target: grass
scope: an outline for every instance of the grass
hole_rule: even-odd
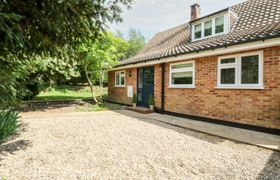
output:
[[[57,86],[51,87],[46,90],[35,97],[35,100],[64,100],[81,99],[92,98],[91,92],[89,87],[83,86],[70,86],[64,85],[62,86]],[[106,89],[105,88],[103,92],[101,92],[99,87],[97,85],[95,88],[96,95],[97,97],[101,97],[106,91]]]

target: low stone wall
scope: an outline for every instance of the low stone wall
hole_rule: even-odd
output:
[[[91,104],[95,104],[96,102],[95,103],[94,99],[78,99],[76,100],[51,100],[45,101],[39,100],[41,101],[26,101],[21,104],[18,108],[19,111],[30,111],[43,109],[50,108],[58,108],[67,106],[82,105],[87,103]]]

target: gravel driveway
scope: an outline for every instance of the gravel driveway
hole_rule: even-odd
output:
[[[49,113],[36,112],[23,114],[24,131],[17,137],[0,146],[0,176],[9,179],[119,179],[225,179],[280,179],[280,153],[273,151],[220,138],[169,125],[150,119],[144,119],[137,117],[137,113],[131,113],[123,110],[121,111],[107,111],[88,113],[77,112]]]

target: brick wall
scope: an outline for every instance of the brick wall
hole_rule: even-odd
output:
[[[110,71],[108,74],[108,97],[110,101],[127,104],[132,104],[132,98],[128,98],[127,93],[127,86],[129,85],[133,86],[133,90],[135,94],[136,93],[137,81],[137,70],[136,68],[132,68],[130,69],[126,69],[125,72],[125,87],[115,87],[115,71]],[[130,70],[132,74],[130,78],[129,74]]]
[[[162,69],[160,65],[158,64],[154,66],[154,91],[155,105],[156,107],[161,108],[161,103],[162,87],[161,85],[162,81]]]
[[[166,64],[165,69],[165,110],[184,114],[201,116],[211,118],[240,123],[266,127],[280,129],[280,47],[278,46],[264,49],[264,83],[265,89],[261,90],[220,89],[216,89],[217,81],[217,62],[218,56],[214,56],[195,59],[196,75],[195,86],[197,86],[193,89],[168,88],[169,80],[169,63]],[[109,98],[114,101],[125,103],[131,103],[131,98],[127,98],[127,88],[114,88],[114,72],[109,72]],[[154,90],[156,107],[161,108],[161,65],[155,65],[155,85]],[[135,86],[134,90],[136,93],[136,69],[131,69],[126,70],[126,76],[127,84]],[[128,78],[128,71],[132,70],[132,77]]]
[[[165,110],[168,111],[192,115],[195,115],[240,123],[280,129],[280,47],[264,48],[264,83],[265,89],[261,90],[254,90],[222,89],[216,89],[217,79],[217,61],[218,57],[214,56],[205,58],[200,58],[195,60],[196,72],[196,79],[195,83],[196,87],[193,89],[178,89],[168,88],[169,78],[169,64],[166,64],[165,83]]]

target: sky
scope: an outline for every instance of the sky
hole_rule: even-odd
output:
[[[118,24],[110,24],[109,27],[111,32],[121,31],[126,38],[128,33],[131,28],[135,29],[139,31],[148,39],[152,38],[155,33],[171,28],[190,21],[190,7],[192,4],[199,3],[201,10],[201,16],[203,16],[223,9],[228,7],[246,1],[244,0],[134,0],[131,10],[124,9],[124,12],[122,14],[123,22]]]

